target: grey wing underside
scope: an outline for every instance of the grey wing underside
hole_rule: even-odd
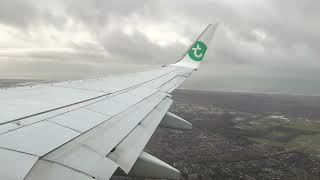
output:
[[[127,173],[144,176],[157,176],[157,173],[167,178],[176,179],[180,173],[172,167],[147,153],[143,152],[144,147],[157,127],[165,116],[175,119],[174,115],[166,114],[172,102],[170,93],[182,83],[193,70],[188,68],[170,66],[152,71],[102,79],[95,79],[82,81],[64,82],[38,85],[30,87],[21,87],[3,90],[0,95],[1,100],[0,107],[3,115],[0,121],[0,160],[1,164],[0,173],[0,180],[18,180],[22,179],[31,180],[75,179],[79,180],[100,179],[109,179],[118,167]],[[176,124],[172,127],[184,126],[188,129],[189,123]],[[149,167],[149,172],[142,173],[139,169]]]

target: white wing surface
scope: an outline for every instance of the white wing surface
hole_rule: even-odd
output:
[[[158,126],[167,127],[189,129],[191,124],[167,111],[172,103],[170,93],[180,85],[198,66],[203,59],[208,45],[217,25],[209,25],[208,27],[188,50],[184,58],[178,62],[156,70],[106,78],[44,84],[25,87],[20,87],[0,90],[0,180],[90,180],[95,179],[102,180],[109,179],[118,167],[131,176],[177,179],[179,178],[179,171],[149,154],[143,152],[144,147]]]

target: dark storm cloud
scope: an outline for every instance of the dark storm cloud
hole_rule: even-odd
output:
[[[183,37],[191,42],[208,23],[220,22],[221,24],[214,38],[213,44],[208,51],[208,57],[201,69],[185,86],[190,88],[262,91],[275,92],[273,91],[286,92],[307,93],[320,94],[320,87],[311,85],[319,82],[320,70],[319,35],[320,29],[319,12],[320,1],[308,0],[245,0],[239,1],[223,0],[182,1],[164,0],[159,1],[87,0],[50,1],[20,0],[5,0],[0,2],[0,24],[12,26],[25,33],[19,36],[28,36],[38,27],[54,27],[55,31],[68,31],[70,28],[80,35],[75,37],[83,40],[70,40],[59,44],[73,50],[32,50],[22,54],[0,53],[0,58],[9,61],[16,59],[20,61],[25,55],[27,60],[31,59],[33,63],[38,61],[42,68],[52,72],[57,68],[50,69],[50,64],[77,64],[92,64],[105,65],[112,69],[111,63],[118,63],[121,68],[128,70],[133,63],[138,66],[163,64],[176,61],[188,45],[178,40]],[[168,37],[175,40],[161,45],[151,37],[155,34],[165,34],[169,32],[176,32],[180,37],[172,35]],[[48,38],[48,44],[68,38],[70,33],[59,37]],[[91,74],[95,70],[87,71],[83,68],[77,70],[72,68],[71,71],[78,72],[84,76]],[[124,33],[124,27],[129,24],[133,28],[130,33]],[[1,47],[14,47],[9,40],[2,43]],[[81,31],[88,31],[91,38],[81,36]],[[155,28],[157,26],[167,27],[167,31]],[[22,45],[25,49],[29,44]],[[36,46],[37,41],[33,42]]]

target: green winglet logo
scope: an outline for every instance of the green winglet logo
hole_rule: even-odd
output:
[[[202,61],[202,60],[207,49],[207,48],[206,44],[201,41],[197,41],[191,48],[188,53],[189,57],[194,60],[197,61]]]

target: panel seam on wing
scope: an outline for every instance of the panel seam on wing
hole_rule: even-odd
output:
[[[132,89],[130,88],[135,88],[140,86],[146,83],[154,80],[164,76],[174,71],[176,71],[176,69],[175,69],[171,71],[162,75],[152,79],[136,85],[124,89],[109,93],[105,94],[95,97],[91,98],[78,102],[77,102],[63,106],[51,109],[37,113],[30,115],[15,119],[11,120],[1,123],[0,122],[0,126],[3,125],[7,124],[21,120],[29,118],[35,116],[43,114],[57,110],[61,109],[75,105],[79,104],[93,100],[106,96],[111,95],[118,93],[121,93],[123,91],[127,92],[125,91]]]
[[[54,164],[58,165],[71,170],[74,171],[79,172],[77,173],[81,173],[89,177],[94,178],[96,177],[91,176],[91,175],[79,170],[74,168],[61,163],[57,162],[42,158],[41,158],[37,161],[44,161]]]
[[[126,111],[128,111],[132,110],[132,107],[133,109],[135,105],[139,104],[145,100],[149,98],[158,92],[160,91],[158,91],[154,93],[147,97],[136,103],[124,110],[113,116],[112,116],[107,120],[102,122],[90,129],[84,132],[80,132],[81,134],[70,140],[66,142],[60,146],[55,148],[44,155],[42,156],[44,156],[50,153],[66,144],[71,141],[79,137],[85,133],[86,133],[95,128],[103,124],[104,123],[105,123],[110,119],[114,118],[120,114]],[[84,107],[81,107],[88,110],[91,110]],[[148,113],[149,114],[151,111]],[[141,119],[140,122],[142,121]],[[95,110],[94,112],[96,112]]]
[[[0,149],[2,149],[15,152],[24,154],[33,156],[38,157],[40,157],[34,154],[29,153],[21,151],[8,148],[4,147],[0,147]]]

